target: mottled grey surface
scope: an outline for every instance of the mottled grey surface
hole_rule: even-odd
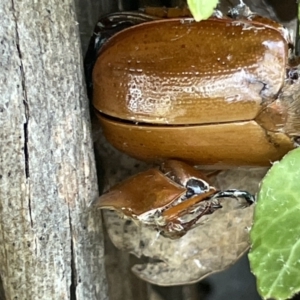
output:
[[[72,0],[60,1],[27,1],[1,1],[0,6],[1,23],[0,28],[0,82],[0,233],[0,274],[7,299],[107,299],[107,288],[104,267],[103,239],[100,213],[96,211],[91,213],[87,212],[87,206],[98,194],[92,143],[88,101],[85,92],[79,34],[74,4]]]

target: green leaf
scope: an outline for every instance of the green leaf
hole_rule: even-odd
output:
[[[188,5],[191,12],[195,20],[198,21],[204,20],[209,18],[212,14],[214,10],[218,3],[218,0],[187,0]]]
[[[299,148],[287,154],[281,161],[274,164],[265,177],[262,182],[258,196],[254,217],[254,223],[250,235],[252,244],[252,248],[249,254],[250,263],[252,271],[257,279],[257,287],[259,292],[263,298],[283,299],[287,299],[296,293],[300,291],[300,202],[300,150]]]

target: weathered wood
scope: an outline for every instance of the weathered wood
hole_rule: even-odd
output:
[[[0,3],[0,50],[1,54],[0,67],[0,250],[0,272],[7,300],[14,299],[107,299],[107,290],[103,259],[103,248],[101,220],[100,212],[88,212],[88,205],[98,194],[90,130],[88,103],[83,82],[82,59],[79,38],[79,33],[73,1],[46,0],[36,1],[25,0]]]

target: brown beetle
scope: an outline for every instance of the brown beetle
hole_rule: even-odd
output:
[[[291,67],[289,61],[289,43],[285,29],[279,24],[252,14],[238,19],[222,18],[214,18],[196,23],[190,18],[165,19],[155,20],[145,16],[141,24],[141,15],[131,18],[135,21],[129,22],[128,15],[119,22],[122,30],[104,42],[95,65],[93,74],[94,104],[103,128],[104,134],[110,143],[118,149],[140,160],[160,162],[169,159],[178,159],[200,165],[213,165],[217,167],[240,165],[268,165],[295,147],[294,138],[299,136],[300,127],[299,118],[299,81],[288,78]],[[124,19],[132,26],[124,30]],[[114,17],[104,19],[112,21]]]
[[[208,179],[204,174],[185,163],[173,160],[170,160],[163,163],[159,169],[153,168],[133,176],[115,186],[107,193],[103,195],[93,204],[102,209],[112,209],[118,211],[123,216],[142,223],[155,229],[164,236],[172,239],[181,237],[196,224],[199,219],[204,222],[203,216],[211,214],[216,210],[222,207],[219,201],[220,198],[240,198],[244,199],[244,207],[248,206],[254,203],[254,197],[246,191],[234,190],[220,191],[210,184]]]
[[[248,192],[236,190],[220,191],[211,185],[203,175],[182,161],[200,165],[212,165],[216,168],[236,165],[257,166],[268,165],[295,147],[295,140],[300,134],[299,110],[300,100],[300,89],[299,82],[290,60],[291,44],[286,30],[279,24],[252,14],[235,19],[214,17],[197,23],[190,18],[160,19],[141,14],[122,13],[111,15],[98,22],[100,33],[94,44],[102,45],[93,72],[93,105],[97,110],[104,134],[109,142],[118,149],[138,159],[154,162],[166,161],[160,171],[155,168],[130,178],[116,186],[97,200],[95,204],[101,208],[115,209],[124,215],[159,230],[165,237],[176,238],[182,236],[201,218],[220,208],[219,197],[243,198],[246,204],[253,203],[254,199]]]

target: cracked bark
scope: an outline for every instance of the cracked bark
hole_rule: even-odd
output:
[[[0,299],[108,299],[104,268],[102,230],[100,212],[90,212],[87,208],[89,203],[98,195],[90,129],[90,123],[87,100],[83,82],[82,61],[82,54],[80,50],[79,33],[73,1],[69,0],[32,1],[28,0],[20,1],[0,2],[0,13],[2,21],[0,27],[0,50],[1,54],[0,67],[0,251],[0,275],[3,287]],[[89,7],[93,11],[92,0]]]

